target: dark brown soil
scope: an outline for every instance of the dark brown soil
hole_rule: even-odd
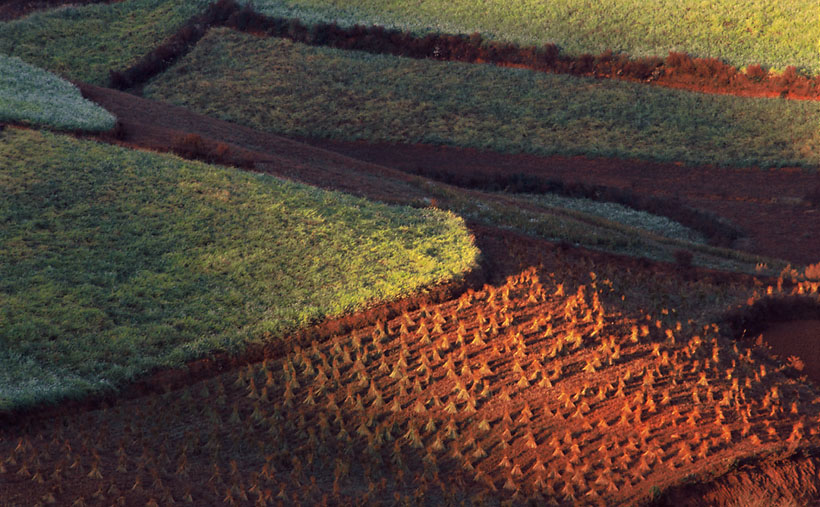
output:
[[[787,361],[792,357],[798,358],[803,365],[799,369],[812,380],[820,385],[820,320],[796,320],[775,323],[762,334],[763,342],[768,345],[773,353]]]

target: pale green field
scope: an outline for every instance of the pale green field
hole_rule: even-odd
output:
[[[78,129],[96,131],[112,129],[116,120],[112,115],[97,105],[83,98],[76,86],[47,71],[28,64],[15,57],[10,57],[0,54],[0,121],[21,122],[36,125],[48,126],[60,129]]]

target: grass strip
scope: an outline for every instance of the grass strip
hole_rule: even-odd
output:
[[[47,71],[28,64],[16,57],[10,57],[0,54],[0,121],[21,122],[67,130],[74,129],[96,131],[103,131],[113,128],[116,120],[112,115],[97,105],[83,98],[78,88],[72,84]]]
[[[158,367],[172,367],[214,351],[239,352],[248,342],[279,339],[288,331],[378,302],[413,293],[424,286],[456,278],[475,265],[478,253],[461,219],[442,211],[385,205],[260,175],[45,133],[6,128],[0,135],[0,254],[0,411],[113,389]]]
[[[695,0],[603,0],[596,2],[581,0],[488,0],[477,3],[472,0],[424,0],[413,2],[397,0],[254,0],[253,4],[258,11],[266,15],[298,18],[309,24],[334,21],[343,26],[375,24],[416,33],[480,33],[488,38],[528,45],[556,44],[569,54],[598,53],[608,50],[627,53],[635,57],[664,56],[671,51],[688,53],[696,56],[719,58],[737,67],[759,64],[781,70],[792,65],[815,74],[820,72],[820,4],[811,0],[798,0],[776,3],[759,0],[717,0],[706,2]]]
[[[631,227],[645,230],[664,237],[698,243],[706,243],[706,239],[699,233],[665,217],[637,210],[612,202],[605,202],[589,199],[569,197],[553,194],[525,194],[516,197],[547,208],[569,209],[596,216]]]
[[[637,158],[698,164],[771,167],[782,166],[815,167],[820,164],[820,132],[816,127],[820,112],[820,103],[710,95],[645,86],[634,83],[538,73],[526,70],[412,59],[308,46],[280,39],[263,39],[225,29],[213,29],[177,65],[148,84],[144,94],[156,99],[169,101],[212,116],[271,132],[322,138],[441,144],[509,152]]]

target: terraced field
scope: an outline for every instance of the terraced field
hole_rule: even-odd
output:
[[[528,45],[554,43],[572,54],[599,53],[608,50],[639,56],[665,56],[669,51],[685,52],[696,56],[720,58],[738,67],[757,64],[780,69],[793,65],[816,74],[820,71],[816,58],[820,49],[820,9],[815,2],[800,0],[777,4],[752,0],[722,0],[705,3],[693,0],[671,1],[663,0],[606,0],[593,3],[579,0],[544,2],[537,0],[490,0],[477,3],[467,0],[425,0],[414,2],[390,0],[257,0],[253,3],[259,11],[272,16],[294,17],[311,22],[336,22],[342,25],[378,25],[423,33],[438,32],[470,34],[477,31],[493,39]]]
[[[469,64],[417,60],[314,47],[273,38],[263,39],[225,29],[210,31],[184,59],[145,87],[147,97],[174,103],[205,114],[266,131],[307,137],[453,145],[497,151],[651,159],[699,164],[747,166],[816,166],[820,157],[820,136],[816,128],[820,107],[818,103],[696,94],[610,80],[580,79],[576,77]]]
[[[622,505],[806,505],[818,502],[818,357],[805,353],[820,336],[820,237],[814,233],[820,208],[818,100],[817,82],[792,70],[768,77],[760,67],[731,73],[725,65],[812,68],[816,6],[800,2],[778,7],[733,1],[640,4],[506,2],[423,2],[272,0],[252,4],[139,0],[71,6],[50,0],[9,3],[0,10],[0,28],[0,174],[0,402],[0,505],[318,505]],[[650,57],[672,50],[721,59],[588,57],[607,48]],[[387,32],[355,23],[379,23],[415,33]],[[531,52],[508,42],[543,45]]]

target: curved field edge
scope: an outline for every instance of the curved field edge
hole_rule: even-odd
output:
[[[675,221],[663,216],[639,210],[613,202],[606,202],[585,198],[569,197],[554,193],[544,194],[523,194],[521,198],[548,209],[565,209],[574,211],[584,215],[591,215],[612,222],[653,233],[666,238],[702,244],[706,244],[706,239],[702,234]]]
[[[525,70],[411,59],[308,46],[277,39],[263,39],[225,29],[213,29],[176,65],[150,82],[145,89],[146,96],[182,105],[195,111],[267,131],[309,137],[454,145],[507,152],[624,157],[702,164],[817,167],[820,163],[820,135],[815,127],[820,108],[818,103],[710,95],[644,86],[636,83],[539,73]]]
[[[489,39],[526,45],[556,44],[569,54],[600,53],[607,50],[627,53],[637,57],[665,55],[670,52],[684,52],[701,57],[719,58],[737,67],[758,64],[780,70],[792,65],[815,74],[820,70],[817,57],[820,52],[820,8],[815,1],[805,0],[774,4],[761,1],[722,0],[705,3],[694,0],[671,2],[667,0],[605,0],[593,3],[580,0],[545,2],[537,0],[494,0],[477,3],[467,0],[426,0],[411,3],[398,0],[256,0],[251,4],[264,15],[298,18],[309,24],[336,22],[342,26],[377,25],[423,34],[434,33],[480,33]]]
[[[5,198],[0,206],[0,302],[0,364],[0,409],[18,408],[111,390],[158,367],[173,367],[215,351],[239,351],[250,342],[279,339],[286,332],[331,316],[361,309],[376,302],[407,295],[423,287],[456,278],[476,265],[478,251],[460,218],[442,211],[385,205],[264,176],[40,132],[7,129],[0,134],[1,185]]]
[[[205,0],[131,0],[122,2],[81,6],[68,6],[52,10],[33,13],[21,19],[0,23],[0,53],[17,56],[25,61],[69,78],[102,85],[108,82],[109,70],[129,67],[179,29],[188,19],[205,10],[209,2]]]
[[[78,88],[72,84],[47,71],[28,64],[16,57],[9,57],[0,53],[0,122],[19,122],[68,130],[74,129],[79,130],[102,131],[113,129],[116,119],[112,115],[96,104],[83,98]]]

